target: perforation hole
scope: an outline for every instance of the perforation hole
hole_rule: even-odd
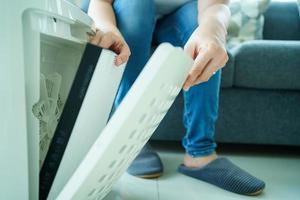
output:
[[[159,104],[158,108],[159,110],[163,110],[164,109],[165,103],[163,102]]]
[[[119,153],[119,154],[123,153],[127,146],[128,145],[124,145],[120,148]]]
[[[170,95],[171,94],[171,90],[173,88],[169,85],[166,85],[165,88],[166,93]]]
[[[98,196],[96,200],[102,200],[104,196],[102,195],[104,194],[102,194]]]
[[[153,115],[150,120],[150,124],[151,124],[155,123],[156,117],[157,116]]]
[[[123,174],[124,173],[123,168],[119,168],[116,174],[119,176]]]
[[[110,187],[110,185],[106,185],[108,186],[104,187],[103,191],[102,189],[102,194],[101,195],[102,197],[106,195],[109,191]],[[101,199],[102,199],[102,198],[101,197]]]
[[[104,190],[103,193],[103,194],[107,194],[108,193],[110,188],[108,188]]]
[[[130,147],[127,152],[128,153],[130,153],[134,147],[134,145],[130,146]]]
[[[144,114],[143,114],[139,120],[139,123],[143,123],[147,115],[146,113]]]
[[[122,170],[123,169],[119,169],[118,172],[117,170],[112,179],[113,183],[116,181],[114,180],[116,180],[120,177]]]
[[[98,180],[99,183],[103,182],[103,181],[107,175],[102,175]]]
[[[176,86],[172,88],[171,93],[172,96],[176,96],[178,92],[178,88]]]
[[[137,140],[141,140],[139,139],[142,138],[145,133],[146,131],[147,133],[147,128],[143,129],[139,134],[138,133]]]
[[[150,103],[149,105],[152,107],[154,106],[156,102],[156,98],[153,98]]]
[[[114,172],[110,174],[107,180],[107,182],[108,180],[110,185],[111,183],[112,177],[114,176],[115,172]]]
[[[119,162],[117,167],[120,168],[125,161],[125,158]]]
[[[137,132],[137,130],[133,130],[130,135],[129,138],[129,139],[133,139],[133,138]]]
[[[137,147],[139,145],[135,144],[134,143],[132,150],[131,148],[131,152],[129,153],[133,153]]]
[[[97,192],[98,194],[102,192],[104,190],[104,186],[100,188]]]
[[[93,189],[88,193],[88,197],[90,197],[95,193],[96,189],[95,188]]]
[[[142,133],[141,132],[137,135],[136,140],[139,140],[141,136]]]
[[[172,93],[173,96],[178,95],[176,94],[180,91],[179,90],[177,86],[173,86]]]
[[[159,106],[158,110],[159,108],[159,112],[162,112],[160,111],[164,110],[165,102],[162,102]]]
[[[109,168],[111,168],[115,165],[116,161],[117,160],[115,160],[111,162],[109,166]]]

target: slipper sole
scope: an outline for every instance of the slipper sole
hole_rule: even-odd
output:
[[[137,177],[147,179],[153,179],[158,178],[163,175],[161,174],[163,173],[154,173],[156,174],[142,175],[135,176]]]

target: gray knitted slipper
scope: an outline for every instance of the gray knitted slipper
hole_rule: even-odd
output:
[[[149,179],[153,178],[157,178],[161,176],[163,172],[163,165],[159,156],[152,148],[148,143],[147,143],[143,148],[139,154],[131,164],[127,170],[128,173],[134,176],[142,178],[149,178]]]
[[[205,166],[200,168],[190,168],[183,165],[183,164],[179,166],[178,171],[183,174],[209,183],[219,187],[226,190],[236,193],[246,195],[257,195],[261,193],[265,187],[265,183],[242,169],[235,165],[230,161],[226,158],[218,158],[209,163]]]

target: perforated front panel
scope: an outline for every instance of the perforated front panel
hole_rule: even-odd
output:
[[[102,199],[109,192],[116,181],[125,171],[144,145],[149,139],[163,118],[181,89],[184,81],[192,64],[192,59],[187,56],[180,48],[175,48],[168,44],[161,44],[157,49],[113,116],[80,165],[58,197],[58,199],[64,200],[69,199]]]
[[[69,140],[58,170],[50,191],[48,198],[53,199],[58,195],[83,159],[86,154],[105,126],[107,122],[118,88],[125,67],[123,66],[115,67],[115,54],[108,50],[104,49],[102,51],[92,78],[90,83],[79,113],[72,131],[72,134]]]

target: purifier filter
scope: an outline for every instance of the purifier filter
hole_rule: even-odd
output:
[[[54,133],[53,138],[49,138],[50,142],[49,149],[46,155],[45,160],[42,166],[40,173],[40,199],[46,199],[50,190],[52,183],[54,179],[70,137],[78,115],[81,108],[81,105],[86,94],[90,81],[92,77],[102,50],[102,49],[92,45],[87,44],[74,80],[61,116],[58,124]],[[49,111],[51,108],[51,101],[49,101]]]
[[[58,123],[61,112],[63,107],[63,103],[61,101],[59,91],[60,91],[61,83],[62,76],[56,72],[55,73],[46,75],[46,77],[42,72],[40,79],[40,98],[39,102],[34,105],[32,110],[34,115],[40,120],[40,133],[39,138],[40,138],[39,142],[40,146],[40,167],[41,167],[47,154],[53,135]]]
[[[48,151],[40,172],[40,199],[46,199],[51,187],[54,186],[51,196],[55,194],[62,189],[62,187],[69,178],[79,164],[94,140],[99,134],[106,123],[111,109],[124,68],[124,65],[118,68],[114,65],[115,59],[115,54],[92,45],[87,44],[82,57],[67,99],[52,139],[47,137],[50,142]],[[55,113],[56,107],[56,103],[50,103],[58,100],[58,91],[54,83],[47,91],[54,91],[56,98],[48,103],[46,107],[51,111]],[[51,185],[56,177],[57,181]],[[44,155],[44,151],[39,155]],[[58,175],[55,174],[59,171]],[[90,121],[88,118],[92,118]]]

